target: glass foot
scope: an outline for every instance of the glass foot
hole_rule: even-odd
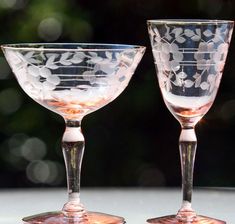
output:
[[[189,222],[182,222],[177,219],[175,215],[169,215],[171,216],[167,216],[156,218],[152,218],[147,220],[147,223],[154,224],[226,224],[226,222],[219,220],[211,218],[204,216],[197,216],[195,221]]]
[[[36,215],[28,217],[23,218],[23,223],[26,224],[124,224],[125,222],[124,218],[107,214],[95,212],[87,212],[87,214],[88,220],[84,221],[79,220],[74,218],[68,218],[63,216],[62,212],[58,211],[59,212],[53,212],[43,213]]]

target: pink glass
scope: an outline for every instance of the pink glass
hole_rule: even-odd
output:
[[[36,102],[62,116],[65,120],[66,128],[62,140],[62,148],[66,167],[68,191],[68,200],[65,204],[60,212],[54,212],[46,213],[24,218],[23,220],[25,224],[37,224],[41,223],[50,224],[120,224],[125,222],[123,218],[102,213],[92,212],[88,212],[80,202],[80,176],[81,166],[85,143],[81,128],[81,122],[84,116],[104,106],[114,100],[127,86],[133,74],[145,51],[145,47],[129,45],[101,44],[44,44],[17,44],[3,45],[2,48],[6,58],[14,73],[20,86]]]
[[[173,115],[179,122],[182,128],[179,140],[179,145],[181,162],[183,199],[181,207],[176,215],[148,219],[147,222],[157,224],[177,224],[182,223],[203,224],[221,224],[226,222],[211,218],[197,215],[191,205],[193,181],[193,172],[197,141],[194,129],[199,120],[206,114],[212,105],[216,96],[220,83],[233,29],[233,21],[205,20],[149,20],[147,23],[159,84],[164,101],[167,107]]]

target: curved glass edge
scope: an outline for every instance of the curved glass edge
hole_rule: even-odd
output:
[[[131,49],[135,49],[140,50],[140,49],[144,50],[147,48],[144,46],[138,45],[118,44],[95,43],[94,43],[18,43],[14,44],[2,44],[1,47],[4,51],[5,49],[18,50],[23,50],[27,51],[31,50],[36,51],[108,51],[106,50],[115,51],[126,50]]]
[[[173,24],[184,25],[191,25],[189,24],[196,25],[210,25],[225,24],[229,24],[233,25],[234,23],[234,21],[232,20],[218,20],[200,19],[151,19],[146,21],[148,22],[146,23],[151,24],[170,24],[175,25]]]

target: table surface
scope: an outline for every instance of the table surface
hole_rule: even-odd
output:
[[[179,209],[181,200],[181,193],[180,189],[169,188],[87,188],[82,189],[81,196],[82,201],[88,210],[93,211],[98,211],[125,217],[127,224],[144,224],[147,218],[157,217],[166,215],[173,214]],[[8,190],[0,190],[0,224],[22,224],[21,219],[22,217],[44,212],[59,210],[66,200],[66,189],[30,189]],[[224,220],[229,224],[235,224],[235,189],[223,188],[196,188],[193,193],[193,208],[200,214]]]

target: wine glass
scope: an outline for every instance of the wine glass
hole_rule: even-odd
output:
[[[125,222],[123,218],[106,214],[95,212],[87,212],[84,207],[80,202],[80,177],[81,165],[84,148],[84,137],[81,131],[81,121],[84,116],[104,106],[114,100],[127,86],[133,74],[145,51],[145,47],[130,45],[106,44],[92,44],[88,43],[74,44],[63,44],[59,43],[53,44],[30,43],[28,44],[15,44],[3,45],[2,49],[9,64],[16,77],[19,84],[22,88],[33,100],[63,117],[65,121],[66,127],[62,140],[62,147],[66,168],[68,191],[68,201],[63,207],[61,212],[50,212],[24,218],[23,220],[25,224],[34,224],[38,223],[57,224],[120,224]]]
[[[149,20],[147,23],[157,74],[159,84],[164,101],[167,107],[174,116],[179,121],[182,130],[179,139],[179,145],[181,162],[182,182],[183,199],[181,208],[176,215],[162,217],[158,218],[148,219],[148,223],[163,224],[192,223],[197,224],[201,223],[214,224],[225,223],[222,221],[203,216],[200,216],[192,209],[191,204],[193,181],[193,172],[197,141],[194,129],[195,126],[211,107],[217,94],[230,42],[233,29],[233,21],[205,20]]]

